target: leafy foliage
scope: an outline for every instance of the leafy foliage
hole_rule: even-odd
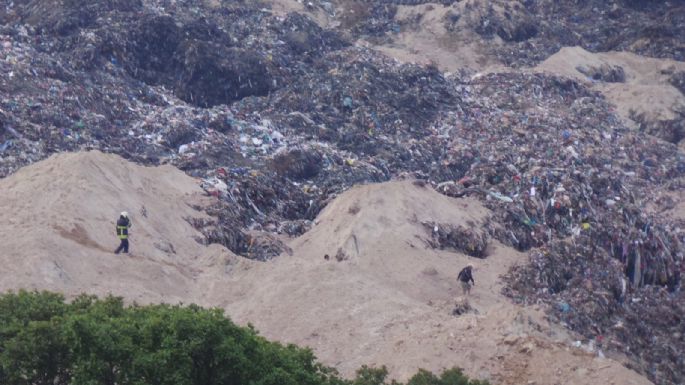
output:
[[[406,385],[490,385],[487,381],[470,380],[462,372],[459,368],[453,368],[443,371],[440,377],[426,370],[421,369],[408,381]],[[357,372],[356,378],[350,385],[403,385],[393,380],[389,384],[386,380],[388,372],[385,366],[378,368],[373,368],[363,365]]]
[[[62,295],[46,292],[20,292],[0,295],[0,383],[16,385],[149,385],[187,385],[202,384],[243,385],[386,385],[387,369],[362,367],[353,381],[342,379],[335,370],[318,363],[311,350],[267,341],[252,328],[238,327],[218,309],[204,309],[196,305],[182,306],[160,305],[126,306],[121,298],[111,296],[104,299],[83,295],[68,304]],[[470,381],[457,369],[450,369],[439,377],[421,369],[406,385],[485,385],[481,382]],[[401,385],[393,380],[389,385]]]

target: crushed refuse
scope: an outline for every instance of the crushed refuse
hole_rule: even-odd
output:
[[[95,149],[116,153],[141,164],[172,164],[194,177],[214,202],[207,210],[213,220],[187,219],[204,234],[203,243],[219,243],[248,258],[266,260],[290,251],[283,239],[305,233],[328,202],[354,184],[384,181],[407,174],[451,197],[474,196],[493,212],[484,226],[468,228],[445,223],[426,223],[433,248],[452,248],[482,259],[492,239],[530,253],[531,264],[511,271],[505,292],[520,303],[548,302],[553,316],[606,352],[617,351],[631,358],[633,367],[657,383],[684,383],[685,295],[681,289],[684,266],[685,220],[662,214],[675,206],[672,196],[683,190],[685,155],[674,144],[685,136],[682,117],[662,127],[631,131],[621,123],[613,107],[600,94],[571,79],[547,74],[518,72],[481,75],[465,71],[444,74],[434,65],[403,64],[353,42],[347,33],[318,26],[311,18],[294,12],[283,17],[255,2],[198,2],[187,0],[128,0],[55,3],[47,0],[5,2],[0,14],[0,178],[56,152]],[[491,49],[506,63],[518,67],[538,63],[562,46],[581,45],[590,50],[624,49],[646,55],[684,60],[685,20],[682,5],[657,2],[559,2],[548,0],[507,4],[511,17],[506,19],[496,8],[470,8],[445,20],[451,28],[473,28],[476,33],[506,42]],[[340,28],[350,28],[351,34],[382,39],[404,27],[393,20],[400,2],[354,2],[359,20],[342,19]],[[582,68],[587,77],[618,83],[626,76],[621,67]],[[334,14],[334,2],[312,0],[306,6]],[[683,73],[675,73],[670,81],[682,91]],[[550,21],[535,25],[533,15]],[[346,259],[342,250],[335,259]]]
[[[452,315],[456,316],[460,316],[470,312],[477,313],[478,313],[477,310],[472,307],[467,299],[463,297],[458,297],[454,305],[454,307],[451,313]]]
[[[529,304],[542,302],[549,305],[552,319],[571,329],[579,332],[586,339],[582,342],[593,347],[592,352],[601,355],[613,351],[619,351],[633,360],[628,366],[639,372],[647,374],[657,384],[682,384],[684,361],[681,353],[685,348],[685,328],[682,319],[685,309],[679,278],[668,275],[669,269],[679,276],[683,273],[682,264],[669,266],[667,262],[651,257],[645,258],[646,263],[659,265],[657,271],[640,278],[633,276],[635,280],[654,280],[656,284],[642,286],[631,283],[630,273],[626,275],[627,266],[604,249],[591,236],[581,235],[572,242],[556,241],[530,253],[530,265],[516,268],[506,277],[510,283],[504,292],[518,302]],[[634,258],[640,251],[627,251],[629,258]],[[615,245],[620,251],[625,249],[624,245]]]
[[[431,238],[427,241],[431,247],[440,249],[451,248],[471,256],[479,258],[485,258],[488,244],[488,233],[477,228],[475,223],[468,228],[460,225],[456,226],[449,224],[437,224],[433,222],[424,222],[423,224],[431,233]]]

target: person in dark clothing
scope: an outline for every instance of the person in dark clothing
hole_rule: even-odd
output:
[[[457,279],[460,281],[464,295],[468,295],[470,292],[471,286],[476,284],[472,275],[472,271],[473,265],[469,264],[459,272]]]
[[[115,254],[119,254],[123,249],[123,253],[128,253],[129,251],[128,231],[131,226],[131,223],[127,212],[122,212],[117,222],[116,227],[117,237],[121,240],[119,247],[116,249]]]

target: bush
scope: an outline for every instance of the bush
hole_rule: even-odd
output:
[[[353,382],[340,378],[335,370],[318,363],[311,350],[267,341],[253,329],[237,326],[218,309],[204,309],[195,305],[183,306],[159,305],[125,306],[121,298],[111,296],[103,299],[83,295],[68,304],[61,295],[47,292],[22,292],[0,295],[0,383],[14,385],[88,385],[92,384],[121,385],[186,385],[203,384],[242,385],[384,385],[388,373],[385,367],[378,369],[362,366]],[[480,385],[480,382],[471,382],[457,369],[444,371],[440,378],[422,369],[407,385]]]

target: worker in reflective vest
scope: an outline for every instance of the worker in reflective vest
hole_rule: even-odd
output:
[[[118,248],[116,249],[115,254],[119,254],[122,250],[124,254],[129,252],[128,231],[131,225],[131,223],[127,212],[123,211],[120,215],[119,219],[117,220],[116,229],[117,235],[121,242]]]

